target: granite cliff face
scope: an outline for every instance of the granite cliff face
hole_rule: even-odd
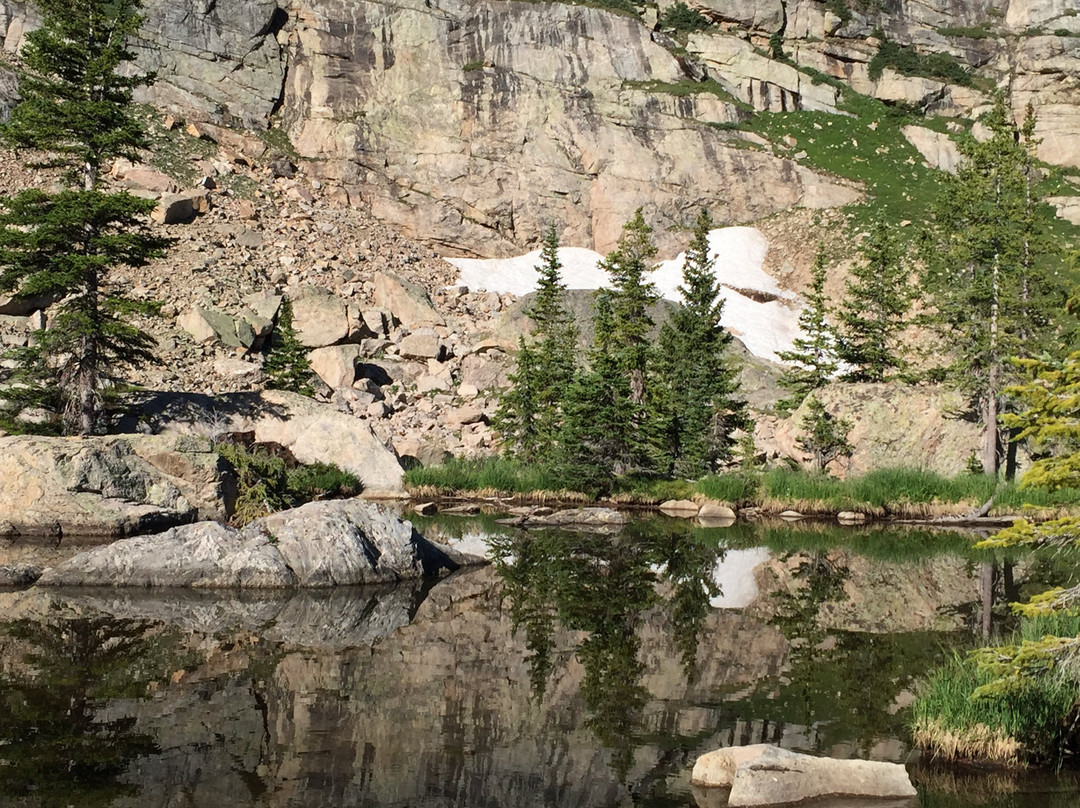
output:
[[[394,3],[274,0],[174,3],[150,0],[139,50],[141,62],[159,74],[147,100],[186,117],[254,129],[281,126],[321,179],[344,187],[350,204],[368,206],[380,217],[451,252],[488,256],[509,254],[536,242],[547,221],[561,223],[563,242],[609,249],[632,210],[646,204],[664,250],[670,225],[688,224],[696,207],[707,203],[720,223],[748,222],[794,206],[823,207],[853,202],[859,190],[800,165],[796,157],[776,155],[762,139],[729,129],[752,110],[837,110],[838,87],[812,81],[808,67],[840,80],[858,92],[940,115],[970,117],[986,102],[985,89],[1006,87],[1018,112],[1031,102],[1039,113],[1040,156],[1052,163],[1080,166],[1080,64],[1075,53],[1080,24],[1076,0],[848,3],[706,0],[691,4],[716,24],[690,36],[685,48],[650,28],[656,12],[638,18],[602,9],[562,4],[467,0],[405,0]],[[941,54],[980,79],[973,83],[901,75],[888,67],[873,81],[869,69],[882,35],[922,54]],[[0,1],[0,46],[13,53],[33,21],[22,2]],[[771,59],[769,37],[781,40],[788,62]]]
[[[250,128],[282,127],[321,180],[343,185],[352,204],[367,204],[380,217],[453,251],[487,256],[510,253],[535,242],[546,221],[561,223],[563,241],[608,250],[631,211],[646,203],[653,225],[686,224],[696,206],[707,202],[720,222],[747,222],[793,206],[833,206],[857,199],[858,190],[800,165],[796,156],[778,156],[761,138],[728,128],[752,110],[836,110],[838,89],[798,70],[813,67],[865,94],[923,109],[930,115],[970,116],[986,102],[985,89],[1006,86],[1018,111],[1031,101],[1039,112],[1040,155],[1051,162],[1080,166],[1076,39],[1080,26],[1075,0],[838,4],[712,0],[696,4],[715,25],[691,36],[684,49],[634,16],[574,5],[460,0],[343,3],[336,0],[315,3],[229,0],[178,4],[150,0],[139,53],[143,64],[159,73],[147,99],[182,116]],[[879,49],[881,32],[890,41],[947,57],[979,78],[968,86],[886,70],[872,81],[868,64]],[[14,53],[29,25],[24,3],[0,1],[0,46]],[[769,37],[781,39],[788,62],[769,58]]]

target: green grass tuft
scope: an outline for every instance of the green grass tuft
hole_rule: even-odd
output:
[[[913,738],[918,745],[947,760],[967,760],[1019,767],[1034,762],[1056,762],[1061,759],[1068,736],[1068,722],[1073,713],[1076,700],[1076,684],[1052,672],[1034,679],[1021,690],[1002,695],[972,699],[975,690],[993,680],[996,676],[980,668],[971,656],[957,654],[931,676],[913,706]],[[1034,626],[1021,632],[1039,630]]]

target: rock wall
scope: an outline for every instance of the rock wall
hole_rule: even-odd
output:
[[[662,250],[676,246],[668,228],[689,224],[697,207],[708,204],[719,223],[742,223],[794,206],[827,207],[854,201],[858,191],[773,154],[766,143],[724,127],[758,110],[836,109],[837,91],[768,56],[770,36],[779,32],[790,59],[849,83],[856,91],[950,116],[972,116],[987,102],[984,92],[934,79],[903,76],[889,69],[872,82],[867,68],[880,43],[875,31],[924,53],[943,53],[1010,91],[1018,114],[1030,101],[1039,114],[1040,157],[1053,163],[1080,166],[1080,65],[1071,33],[1080,32],[1075,0],[1006,0],[851,3],[843,20],[816,0],[752,3],[741,0],[704,0],[694,4],[719,25],[691,37],[685,51],[634,17],[578,5],[487,0],[398,0],[394,3],[280,0],[203,0],[183,5],[150,0],[138,52],[142,64],[159,75],[146,98],[183,116],[257,129],[280,125],[320,179],[343,185],[351,204],[368,206],[382,218],[453,253],[504,256],[536,243],[546,222],[556,222],[564,242],[608,251],[624,222],[640,205],[657,228]],[[0,48],[13,53],[30,22],[20,2],[0,0]],[[672,93],[670,85],[710,77],[723,92]]]

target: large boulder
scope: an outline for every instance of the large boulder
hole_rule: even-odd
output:
[[[357,377],[357,369],[362,353],[361,346],[351,344],[330,346],[316,349],[310,352],[307,357],[311,368],[330,388],[334,389],[351,387]]]
[[[302,345],[309,348],[321,348],[345,341],[350,334],[348,312],[343,301],[331,292],[320,287],[310,286],[303,286],[289,291],[293,313],[293,326],[296,332],[297,338]]]
[[[702,755],[695,764],[691,780],[694,785],[704,787],[723,787],[731,789],[727,803],[730,808],[789,805],[819,798],[902,799],[915,799],[917,794],[904,767],[895,763],[813,757],[766,744],[725,748]]]
[[[241,530],[211,521],[174,528],[160,534],[128,539],[88,550],[46,571],[38,581],[41,586],[151,586],[209,588],[246,588],[325,587],[375,583],[436,576],[482,560],[430,544],[407,522],[375,504],[357,500],[312,503],[255,520]]]
[[[390,312],[394,319],[410,329],[446,324],[443,316],[435,310],[427,293],[421,287],[391,273],[377,272],[374,278],[374,299],[377,306]]]
[[[120,536],[161,529],[203,518],[223,518],[228,490],[223,480],[223,465],[208,440],[185,436],[122,435],[105,437],[59,438],[33,436],[11,436],[0,438],[0,513],[5,523],[4,532],[28,535]]]
[[[197,343],[204,344],[219,343],[227,347],[248,350],[254,346],[257,335],[255,330],[249,322],[213,308],[193,305],[178,316],[177,325],[191,336]]]

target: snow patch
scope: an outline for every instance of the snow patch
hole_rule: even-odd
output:
[[[721,294],[725,301],[721,324],[743,342],[751,353],[763,359],[779,361],[777,352],[793,350],[793,340],[799,335],[798,316],[801,307],[797,296],[780,288],[776,282],[762,267],[768,248],[768,240],[758,229],[747,227],[728,227],[709,232],[710,255],[714,260],[714,272],[721,286]],[[535,289],[541,252],[537,250],[518,257],[499,259],[445,259],[460,270],[460,282],[470,288],[523,296]],[[596,289],[608,286],[609,276],[597,264],[605,257],[587,248],[563,247],[559,251],[563,281],[570,289]],[[685,256],[683,252],[675,258],[660,263],[650,278],[664,298],[677,302],[682,300],[679,290]]]

